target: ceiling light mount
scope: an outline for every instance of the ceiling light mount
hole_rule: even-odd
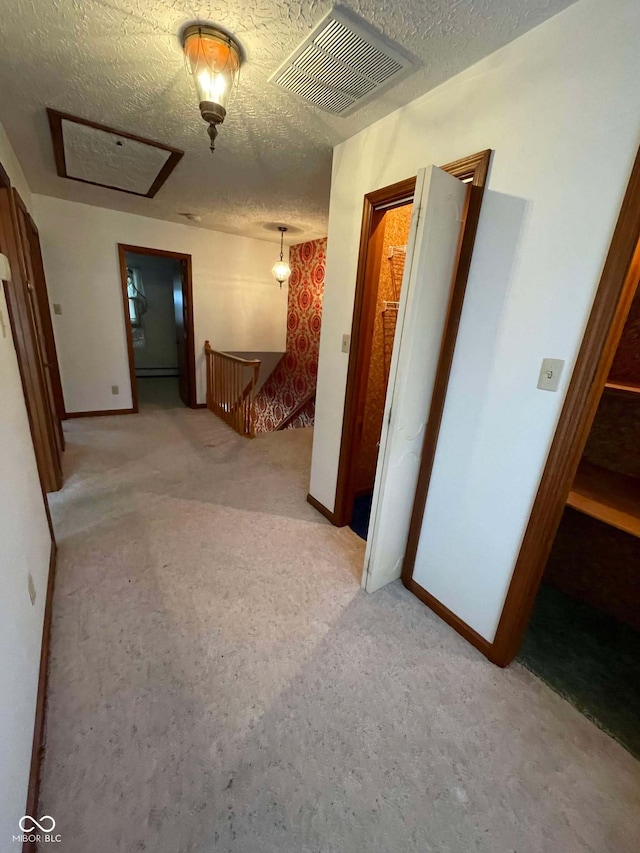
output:
[[[239,42],[228,32],[222,28],[208,23],[194,23],[184,27],[181,34],[182,47],[188,72],[193,77],[202,118],[207,122],[211,151],[215,150],[215,142],[218,132],[218,125],[223,123],[227,113],[227,108],[233,100],[238,87],[240,68],[244,60],[244,52]]]
[[[279,284],[281,289],[283,284],[291,275],[291,270],[288,263],[284,261],[283,257],[284,253],[284,235],[288,230],[288,228],[284,226],[278,226],[278,229],[281,235],[280,258],[276,263],[272,269],[272,273],[275,279]]]

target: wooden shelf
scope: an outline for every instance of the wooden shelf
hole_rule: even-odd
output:
[[[594,518],[637,537],[640,537],[640,479],[615,472],[583,461],[580,465],[567,501],[567,505]]]
[[[608,382],[605,385],[605,391],[625,396],[629,396],[634,398],[640,400],[640,386],[631,384]]]

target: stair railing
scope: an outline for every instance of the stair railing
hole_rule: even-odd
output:
[[[261,363],[259,359],[249,360],[212,349],[209,341],[205,341],[204,350],[206,362],[206,394],[207,408],[223,420],[241,435],[252,438],[255,436],[255,422],[254,401]]]
[[[306,407],[311,401],[315,399],[316,393],[316,389],[314,388],[305,395],[285,418],[280,422],[276,428],[277,431],[279,431],[287,429]]]

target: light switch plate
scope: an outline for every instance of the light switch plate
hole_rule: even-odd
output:
[[[350,344],[350,335],[345,333],[342,337],[342,345],[341,349],[343,353],[347,353],[349,352]]]
[[[62,307],[60,303],[53,303],[53,311],[55,315],[62,315]]]
[[[541,390],[553,391],[557,391],[565,362],[559,359],[544,358],[542,362],[537,388]]]
[[[118,395],[119,393],[119,386],[117,385],[112,385],[111,387],[112,395]]]

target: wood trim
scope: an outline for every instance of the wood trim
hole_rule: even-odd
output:
[[[124,319],[127,348],[132,405],[131,409],[132,413],[138,413],[139,409],[138,403],[137,382],[135,371],[135,364],[132,329],[129,314],[126,262],[126,254],[127,248],[118,243],[118,261],[120,274],[121,288],[123,303]],[[84,412],[81,416],[88,416]],[[75,415],[69,414],[69,418]],[[96,414],[91,411],[90,415]]]
[[[350,522],[349,498],[351,487],[351,472],[354,446],[356,439],[358,402],[363,385],[366,381],[365,360],[368,369],[372,341],[365,339],[371,336],[366,320],[370,324],[371,282],[375,280],[374,250],[376,242],[374,232],[382,217],[384,210],[377,218],[375,214],[376,207],[384,206],[386,211],[394,202],[403,203],[415,193],[416,176],[368,193],[364,197],[353,313],[341,443],[334,512],[325,516],[338,526],[344,526]],[[324,515],[327,511],[316,506]]]
[[[197,404],[197,386],[195,362],[196,358],[195,351],[193,300],[192,261],[191,255],[186,255],[183,259],[186,270],[186,294],[183,286],[183,296],[186,300],[187,304],[187,365],[189,388],[189,404],[190,408],[194,408]]]
[[[118,244],[126,252],[169,258],[181,261],[186,260],[191,258],[191,255],[183,253],[162,249],[158,249],[150,247],[140,246],[128,244]]]
[[[119,415],[136,414],[138,409],[132,408],[128,408],[126,409],[98,410],[74,412],[67,412],[67,419],[90,417],[110,416]]]
[[[153,198],[168,178],[184,155],[184,151],[144,137],[119,130],[106,125],[52,109],[47,107],[47,113],[49,122],[57,174],[61,177],[90,185],[103,187],[125,193],[148,198]],[[64,139],[62,125],[63,120],[100,130],[109,133],[169,152],[170,156],[163,165],[146,193],[126,189],[119,187],[72,176],[68,174],[64,149]]]
[[[54,457],[56,469],[56,477],[60,487],[63,481],[61,455],[65,447],[65,440],[54,388],[55,379],[54,375],[57,368],[57,356],[52,363],[49,354],[46,329],[47,320],[51,322],[49,306],[46,298],[43,311],[41,299],[41,282],[37,271],[31,226],[32,220],[24,202],[14,187],[12,193],[15,227],[18,240],[22,275],[26,288],[25,295],[34,333],[34,345],[43,385],[44,400],[46,409],[48,432],[52,442],[52,453]]]
[[[39,673],[36,702],[36,708],[29,779],[25,815],[37,815],[41,773],[41,768],[45,739],[45,729],[47,690],[50,649],[53,596],[55,585],[56,559],[57,553],[56,544],[52,540],[51,547],[43,625]],[[36,843],[27,841],[23,843],[22,853],[36,853]]]
[[[326,507],[310,494],[307,494],[307,502],[312,506],[333,524],[337,526],[342,526],[337,524],[336,519],[335,513],[327,509]]]
[[[21,380],[40,480],[44,493],[58,490],[62,484],[62,473],[54,429],[50,419],[44,373],[44,367],[41,363],[34,320],[27,289],[27,283],[17,218],[16,198],[11,187],[2,187],[0,191],[0,249],[9,259],[12,275],[11,281],[4,282],[4,287],[10,324],[19,367]]]
[[[290,423],[292,423],[300,414],[303,410],[311,401],[315,399],[316,393],[316,389],[315,387],[306,394],[285,418],[280,423],[275,429],[275,431],[279,431],[287,429]]]
[[[128,301],[126,281],[126,252],[162,257],[180,261],[185,264],[186,293],[183,284],[183,295],[187,308],[187,365],[189,392],[189,408],[197,408],[197,387],[196,382],[193,298],[192,259],[190,254],[176,252],[168,250],[119,243],[118,248],[120,275],[121,281],[125,324],[129,362],[130,377],[134,410],[138,412],[137,381],[134,358],[132,332],[129,318]]]
[[[10,179],[8,174],[0,162],[0,187],[6,188],[10,188],[11,184]]]
[[[488,653],[491,644],[482,637],[418,584],[413,578],[413,574],[419,539],[435,457],[464,300],[482,202],[492,151],[486,150],[446,165],[443,170],[462,180],[470,180],[470,187],[456,270],[438,362],[429,415],[425,429],[420,466],[402,573],[403,584],[415,594],[450,625],[484,653]]]
[[[500,666],[506,666],[517,653],[529,621],[538,589],[562,515],[629,311],[640,276],[640,149],[635,160],[588,323],[516,564],[491,652],[488,657]]]
[[[473,645],[488,658],[491,654],[491,643],[479,634],[466,623],[411,578],[410,577],[403,585],[441,618],[461,635],[466,640]]]
[[[220,351],[215,349],[210,346],[210,342],[207,340],[204,345],[204,351],[205,355],[217,355],[222,357],[231,362],[237,363],[246,366],[260,366],[261,362],[260,359],[246,359],[239,356],[233,355],[225,351]]]
[[[56,410],[59,420],[64,420],[66,416],[65,406],[52,320],[39,234],[38,230],[32,217],[27,213],[28,237],[31,249],[36,295],[38,301],[44,336],[48,364]]]

